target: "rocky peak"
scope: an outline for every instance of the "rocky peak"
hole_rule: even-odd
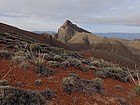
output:
[[[66,26],[72,26],[73,24],[70,20],[66,20],[64,24]]]
[[[78,32],[81,32],[92,33],[88,31],[79,27],[75,24],[73,24],[70,20],[66,20],[65,23],[59,28],[63,28],[70,27],[74,30]]]
[[[58,29],[58,40],[62,41],[63,43],[67,43],[67,41],[68,41],[74,36],[76,32],[79,32],[92,33],[88,31],[79,27],[75,24],[73,24],[70,20],[66,20],[64,24]]]

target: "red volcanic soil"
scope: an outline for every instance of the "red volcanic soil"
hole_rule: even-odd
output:
[[[128,101],[134,105],[139,105],[140,101],[140,97],[136,96],[137,97],[133,96],[133,92],[131,91],[131,87],[127,84],[116,80],[110,79],[104,79],[103,85],[104,84],[105,91],[102,95],[96,94],[90,95],[90,96],[80,92],[76,92],[69,95],[64,92],[61,87],[61,82],[63,78],[68,76],[69,73],[75,73],[79,75],[81,79],[86,79],[90,80],[96,78],[93,71],[91,71],[83,72],[78,69],[76,69],[72,67],[70,67],[65,70],[58,68],[50,68],[56,71],[54,75],[50,77],[44,76],[39,76],[39,75],[35,73],[35,67],[31,65],[29,69],[28,70],[24,70],[20,69],[16,66],[12,67],[11,72],[3,79],[6,79],[10,81],[12,86],[26,89],[37,90],[41,91],[42,90],[49,89],[56,90],[57,94],[57,97],[49,101],[51,105],[120,105],[118,99],[120,97],[124,97]],[[9,61],[7,60],[0,60],[0,69],[1,79],[9,70]],[[41,79],[43,83],[40,85],[36,86],[34,82],[38,79]],[[115,85],[120,85],[124,87],[124,91],[118,90],[115,87]],[[17,84],[16,86],[16,82],[23,82],[23,84],[18,86]]]

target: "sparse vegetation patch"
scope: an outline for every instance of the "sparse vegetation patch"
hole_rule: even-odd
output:
[[[103,85],[103,81],[101,79],[97,78],[93,79],[94,80],[89,80],[81,79],[77,76],[76,75],[72,75],[72,76],[67,77],[63,79],[62,84],[62,88],[66,93],[71,94],[73,92],[79,91],[83,92],[87,94],[92,94],[94,92],[100,93],[101,94],[102,93],[104,89]]]

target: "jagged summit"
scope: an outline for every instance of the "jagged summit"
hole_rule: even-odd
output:
[[[88,31],[79,27],[75,24],[73,24],[70,20],[66,20],[64,24],[58,29],[58,40],[62,41],[63,43],[67,43],[67,41],[68,41],[74,36],[76,32],[78,32],[82,33],[82,32],[86,33],[90,33],[90,34],[92,33]]]
[[[90,33],[92,33],[88,31],[79,27],[75,24],[74,24],[69,20],[65,20],[67,21],[63,24],[70,27],[71,27],[76,31],[81,32]]]
[[[70,20],[66,20],[64,24],[62,25],[69,26],[73,25],[73,24]]]

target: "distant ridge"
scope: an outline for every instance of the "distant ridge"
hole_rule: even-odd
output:
[[[56,32],[54,31],[33,31],[33,33],[42,34],[46,33],[45,34],[47,33],[48,34],[56,34]]]
[[[119,33],[115,32],[117,33],[93,33],[99,36],[102,36],[111,38],[115,37],[116,38],[128,39],[129,40],[140,39],[140,33]]]

